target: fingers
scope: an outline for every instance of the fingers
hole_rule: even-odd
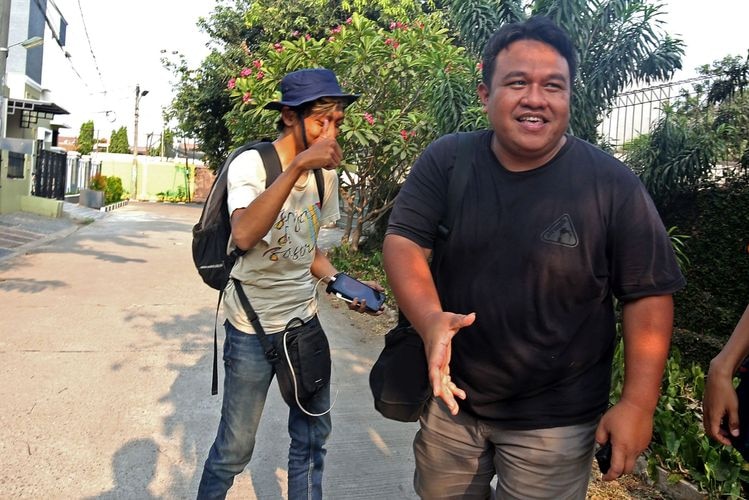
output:
[[[372,316],[378,316],[383,313],[385,308],[384,305],[378,310],[374,311],[366,307],[366,300],[361,298],[361,302],[357,297],[353,301],[349,302],[348,307],[350,310],[355,311],[359,313],[365,313]]]
[[[459,411],[459,406],[455,398],[466,399],[466,393],[457,387],[451,379],[449,374],[439,369],[430,370],[430,379],[433,389],[433,395],[443,400],[443,401],[452,415],[457,415]]]
[[[452,327],[457,330],[471,325],[475,322],[476,317],[476,313],[471,313],[467,315],[458,315],[456,314],[453,318],[452,323]]]
[[[595,440],[599,445],[603,445],[610,440],[610,434],[608,430],[603,426],[603,419],[598,425],[595,434]]]
[[[326,119],[325,119],[323,123],[323,129],[321,134],[320,137],[326,138],[335,139],[335,137],[333,133],[333,130],[330,125],[330,120]]]

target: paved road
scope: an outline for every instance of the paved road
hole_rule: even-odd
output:
[[[33,228],[30,232],[42,235],[28,253],[7,254],[0,261],[0,302],[2,306],[0,346],[0,498],[92,498],[103,499],[194,498],[199,475],[218,422],[220,398],[210,396],[212,332],[217,294],[201,283],[191,264],[190,228],[199,215],[198,206],[136,203],[116,210],[88,224],[43,232]],[[325,489],[327,499],[415,499],[411,485],[413,462],[410,444],[416,426],[386,421],[373,410],[367,383],[367,374],[383,340],[352,325],[344,311],[327,299],[321,300],[321,316],[331,341],[338,401],[333,411],[334,433],[329,444]],[[286,456],[286,408],[273,386],[260,430],[254,458],[231,492],[230,499],[285,498]]]

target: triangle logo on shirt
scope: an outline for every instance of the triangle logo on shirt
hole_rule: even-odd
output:
[[[571,217],[567,214],[564,214],[555,221],[542,233],[541,238],[544,241],[553,244],[569,247],[576,247],[579,242],[578,236],[574,228]]]

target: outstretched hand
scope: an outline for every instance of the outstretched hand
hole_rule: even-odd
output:
[[[424,341],[430,381],[434,396],[442,399],[450,411],[452,415],[457,415],[459,407],[455,398],[466,399],[466,393],[451,381],[449,364],[451,359],[451,353],[452,339],[458,332],[462,328],[469,326],[474,323],[476,317],[475,313],[466,315],[444,312],[433,314],[426,332],[422,336]]]

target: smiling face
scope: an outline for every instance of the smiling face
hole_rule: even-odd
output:
[[[556,154],[565,142],[565,133],[569,124],[571,87],[569,66],[566,59],[550,45],[539,41],[524,39],[512,43],[498,53],[495,62],[495,70],[489,86],[482,82],[477,89],[494,132],[491,149],[505,168],[512,171],[531,170],[544,164]]]

